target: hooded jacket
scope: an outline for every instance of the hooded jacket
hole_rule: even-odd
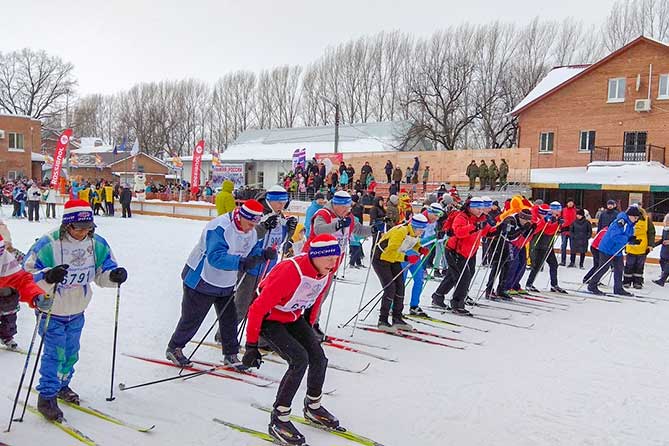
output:
[[[222,189],[217,195],[215,201],[217,212],[219,216],[230,212],[235,209],[236,205],[235,199],[232,193],[234,188],[234,183],[229,180],[225,180],[222,185]]]
[[[630,237],[634,235],[634,228],[635,224],[631,222],[628,216],[625,212],[619,212],[615,221],[611,223],[608,230],[599,243],[598,249],[603,253],[610,256],[614,255],[619,256],[623,256],[623,249],[627,244]]]

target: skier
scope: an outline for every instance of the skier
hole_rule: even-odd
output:
[[[19,297],[28,302],[33,302],[34,300],[45,299],[43,290],[34,283],[32,275],[22,270],[21,266],[14,256],[7,247],[4,239],[0,233],[0,342],[6,347],[11,350],[16,350],[18,345],[14,338],[17,332],[17,313],[19,309]]]
[[[407,224],[399,225],[394,227],[381,236],[377,244],[372,261],[373,268],[383,287],[383,294],[381,298],[381,305],[378,328],[386,331],[411,330],[411,326],[405,322],[402,315],[405,290],[403,273],[406,267],[402,268],[402,261],[414,266],[419,260],[421,255],[426,256],[429,250],[421,246],[420,238],[428,223],[427,218],[422,214],[414,214]],[[392,326],[387,320],[392,306]]]
[[[560,234],[561,240],[561,261],[559,266],[566,266],[567,250],[567,244],[573,252],[573,240],[570,227],[576,219],[576,210],[574,200],[568,197],[566,204],[566,207],[562,209],[561,217],[563,221]]]
[[[530,252],[532,269],[526,283],[525,289],[531,292],[540,292],[533,284],[536,277],[542,267],[544,262],[548,263],[550,278],[550,292],[568,293],[558,285],[558,263],[554,251],[553,245],[558,234],[564,222],[561,216],[562,208],[561,204],[555,200],[549,205],[543,204],[538,207],[538,218],[533,222],[536,223],[535,234],[530,244]]]
[[[237,338],[237,314],[234,304],[234,292],[239,272],[247,272],[259,264],[276,258],[276,251],[272,248],[262,249],[262,241],[258,241],[255,226],[259,223],[263,213],[263,205],[255,200],[247,200],[243,205],[228,213],[211,220],[205,227],[198,242],[190,254],[182,271],[183,293],[181,308],[181,317],[169,342],[166,352],[167,359],[179,366],[185,367],[191,364],[181,350],[191,340],[204,320],[212,305],[216,308],[219,328],[222,338],[224,360],[225,364],[239,364],[237,357],[239,346]]]
[[[336,270],[341,254],[339,242],[333,235],[321,234],[311,239],[307,253],[280,262],[260,284],[258,296],[249,309],[246,333],[246,349],[242,362],[246,367],[260,367],[263,361],[257,345],[260,334],[281,357],[288,362],[289,366],[279,386],[270,419],[268,430],[271,436],[284,443],[294,445],[305,445],[305,438],[290,421],[292,401],[308,368],[306,392],[304,403],[304,416],[311,422],[333,430],[339,427],[339,421],[321,405],[321,401],[328,360],[312,327]],[[308,308],[312,309],[309,318],[301,313]]]
[[[491,229],[495,222],[490,220],[483,214],[484,202],[480,197],[475,197],[463,204],[463,209],[452,216],[449,230],[453,235],[448,239],[446,253],[448,268],[446,276],[432,295],[432,305],[447,309],[444,299],[447,293],[455,287],[451,302],[450,308],[453,313],[463,315],[472,315],[469,311],[465,309],[465,301],[475,268],[476,253],[480,245],[481,240]]]
[[[628,243],[634,245],[640,242],[634,235],[634,227],[641,214],[637,206],[630,206],[626,212],[620,212],[617,217],[616,221],[611,223],[608,230],[599,243],[599,269],[592,274],[588,281],[588,290],[595,295],[602,295],[604,294],[598,287],[600,280],[608,270],[607,266],[611,264],[613,265],[614,288],[612,293],[623,296],[632,296],[632,294],[625,290],[622,285],[623,273],[623,250]]]
[[[326,201],[325,197],[323,193],[316,193],[312,202],[307,209],[305,215],[305,223],[304,223],[306,234],[310,234],[311,224],[312,219],[314,214],[325,205]]]
[[[591,243],[590,248],[592,254],[593,264],[592,268],[585,275],[582,280],[582,283],[587,283],[592,275],[599,270],[599,245],[601,240],[608,230],[610,226],[606,226],[596,233]]]
[[[54,290],[52,299],[39,297],[35,300],[22,295],[22,300],[44,313],[50,312],[50,318],[42,317],[39,330],[44,342],[40,368],[38,410],[48,420],[61,421],[64,416],[57,403],[57,398],[79,405],[79,396],[69,387],[79,355],[80,339],[84,323],[84,313],[92,297],[92,283],[102,287],[118,287],[127,280],[127,272],[124,267],[119,267],[107,241],[95,232],[93,212],[88,202],[74,198],[65,203],[60,227],[37,240],[24,258],[24,269],[33,274],[35,282],[44,290]]]
[[[637,206],[641,215],[634,227],[634,235],[639,244],[629,244],[626,248],[626,260],[624,270],[623,287],[628,287],[633,286],[634,289],[642,289],[644,281],[644,269],[647,255],[650,251],[650,246],[654,245],[655,235],[655,228],[649,216],[642,207]]]

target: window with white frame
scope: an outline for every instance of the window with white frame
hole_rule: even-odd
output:
[[[593,150],[595,146],[595,140],[596,132],[591,130],[589,131],[581,131],[580,136],[579,151],[589,152]]]
[[[8,149],[15,151],[24,151],[24,135],[19,133],[8,133]]]
[[[15,171],[8,171],[7,176],[8,180],[16,181],[19,177],[17,177],[17,172]]]
[[[608,102],[613,103],[624,102],[625,98],[626,80],[625,78],[615,78],[609,79],[608,86]]]
[[[544,153],[548,153],[553,152],[554,134],[553,132],[542,132],[540,135],[540,141],[539,152]]]
[[[659,84],[658,99],[669,99],[669,74],[661,74],[659,77]]]

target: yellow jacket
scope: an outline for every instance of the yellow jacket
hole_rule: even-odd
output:
[[[406,252],[412,249],[416,251],[420,248],[420,237],[417,237],[410,225],[400,225],[392,228],[383,235],[378,243],[378,249],[381,249],[380,259],[392,263],[401,262],[405,261]]]
[[[82,189],[78,192],[79,198],[79,199],[89,202],[89,198],[90,188],[87,187]]]
[[[649,220],[648,216],[644,210],[641,210],[642,217],[638,220],[634,226],[634,236],[642,242],[638,245],[634,245],[628,244],[626,247],[626,251],[628,254],[639,255],[644,255],[649,245],[648,242],[648,228]]]
[[[104,186],[103,191],[104,189],[104,194],[105,202],[112,202],[114,201],[113,192],[113,187],[111,186]]]

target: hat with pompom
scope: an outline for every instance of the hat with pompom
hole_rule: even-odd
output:
[[[72,225],[79,228],[95,228],[93,213],[93,210],[88,202],[80,199],[72,199],[67,201],[64,205],[62,220],[62,225]]]

